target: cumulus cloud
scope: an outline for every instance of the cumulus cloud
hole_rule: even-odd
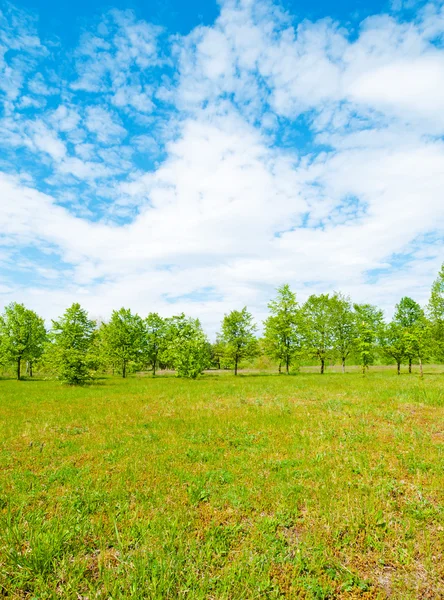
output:
[[[354,31],[330,19],[298,22],[267,0],[224,0],[218,19],[210,26],[198,26],[186,36],[171,38],[168,49],[159,41],[164,32],[127,11],[107,13],[96,28],[83,32],[72,66],[72,79],[55,83],[51,68],[46,76],[22,72],[8,97],[16,109],[4,116],[2,142],[33,154],[18,165],[6,162],[1,177],[0,243],[5,254],[34,252],[36,282],[24,287],[7,274],[1,299],[25,299],[49,317],[77,298],[97,316],[107,316],[112,308],[127,304],[144,314],[153,309],[168,315],[182,310],[199,317],[213,333],[224,311],[247,304],[260,320],[274,287],[287,280],[304,300],[308,294],[341,289],[358,300],[378,302],[389,313],[402,294],[410,294],[423,303],[442,259],[444,211],[440,193],[444,186],[443,101],[444,50],[437,41],[444,33],[443,5],[434,3],[417,10],[409,22],[396,14],[369,17]],[[28,22],[29,42],[21,42],[23,52],[46,54]],[[54,92],[51,108],[31,102]],[[36,163],[44,156],[44,167],[40,172]],[[26,93],[19,94],[27,77]]]

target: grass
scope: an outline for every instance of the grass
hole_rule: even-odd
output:
[[[391,371],[372,372],[364,378],[357,373],[320,375],[306,372],[295,376],[205,376],[195,382],[171,377],[107,378],[85,388],[69,388],[52,381],[0,381],[0,597],[38,599],[57,598],[83,600],[97,598],[171,599],[384,598],[444,598],[443,497],[444,447],[444,374],[434,370],[421,382],[416,375],[398,377]]]

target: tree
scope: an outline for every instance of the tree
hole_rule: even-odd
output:
[[[75,385],[83,384],[92,378],[92,371],[95,365],[95,356],[91,353],[95,331],[95,322],[89,319],[87,313],[78,303],[74,303],[71,307],[67,309],[61,318],[52,322],[52,329],[50,335],[50,342],[47,352],[47,360],[55,369],[60,379],[64,382]]]
[[[47,332],[43,319],[37,315],[34,311],[30,310],[28,314],[29,320],[30,336],[28,348],[25,358],[27,362],[29,376],[33,378],[33,371],[34,363],[38,361],[43,354],[45,345],[47,338]]]
[[[287,374],[296,353],[300,350],[301,338],[299,312],[299,306],[296,300],[296,294],[292,292],[288,284],[285,284],[277,289],[277,297],[268,304],[271,313],[264,323],[265,327],[264,336],[264,346],[265,352],[270,358],[279,361],[279,371],[282,363],[285,365]]]
[[[424,311],[416,301],[406,296],[402,298],[395,308],[394,322],[398,324],[402,329],[404,336],[404,340],[406,335],[415,330],[416,326],[424,317]],[[405,355],[408,359],[409,363],[409,374],[412,370],[412,361],[416,354],[413,346],[404,344],[405,346]]]
[[[216,366],[219,371],[222,367],[223,363],[226,353],[226,349],[225,344],[221,338],[219,334],[217,334],[215,342],[211,346],[211,360],[212,364]]]
[[[405,330],[400,323],[396,321],[393,321],[382,328],[381,342],[382,348],[385,354],[396,361],[397,367],[397,374],[400,375],[400,369],[402,361],[406,355],[407,347],[405,334]]]
[[[144,348],[144,341],[145,330],[143,321],[139,315],[131,313],[130,309],[121,308],[119,311],[113,310],[109,323],[103,325],[103,341],[105,353],[112,363],[120,366],[122,377],[126,378],[128,364],[133,361],[141,361]]]
[[[4,314],[0,318],[0,338],[4,360],[7,362],[14,363],[16,367],[17,380],[21,380],[21,366],[23,361],[27,361],[30,367],[30,374],[32,377],[32,364],[41,356],[46,336],[46,332],[43,319],[38,316],[35,312],[26,308],[23,304],[12,303],[5,308]]]
[[[363,375],[369,366],[374,360],[374,355],[381,333],[381,329],[383,325],[383,312],[375,306],[368,304],[354,304],[356,328],[355,339],[355,349],[360,359]]]
[[[208,367],[210,358],[209,353],[209,346],[207,338],[203,331],[199,320],[186,317],[183,313],[180,315],[165,319],[166,330],[165,345],[163,350],[160,355],[161,361],[171,365],[176,371],[177,377],[186,377],[195,379],[199,375]]]
[[[159,361],[159,357],[164,349],[166,338],[166,327],[165,320],[156,313],[150,313],[145,320],[145,326],[146,346],[145,351],[148,364],[150,365],[153,372],[153,376],[155,376]]]
[[[311,295],[304,304],[301,311],[303,327],[303,342],[306,352],[312,357],[319,358],[321,365],[321,374],[325,373],[325,363],[328,357],[333,356],[335,335],[331,297],[327,294],[320,295]]]
[[[406,352],[408,356],[412,356],[418,358],[418,360],[420,371],[420,377],[423,378],[423,362],[430,357],[433,351],[433,334],[431,325],[424,315],[421,319],[417,320],[413,327],[412,327],[406,332],[405,337]]]
[[[238,367],[241,360],[255,357],[258,351],[258,344],[255,335],[257,328],[253,321],[252,315],[248,312],[246,306],[240,311],[234,310],[223,318],[220,337],[225,346],[225,357],[230,364],[234,366],[235,376],[238,372]]]
[[[437,278],[432,285],[431,294],[427,308],[427,314],[430,321],[434,348],[434,353],[438,361],[444,361],[444,262],[437,276]]]
[[[334,348],[335,352],[339,355],[342,366],[342,371],[345,373],[346,360],[353,350],[356,331],[356,322],[350,298],[346,297],[339,293],[335,293],[330,300],[331,313],[333,326]]]

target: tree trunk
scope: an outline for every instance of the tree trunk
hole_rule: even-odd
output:
[[[29,364],[29,374],[32,379],[33,376],[33,370],[32,361],[30,361]]]
[[[279,362],[278,373],[281,374],[281,362]]]
[[[412,372],[412,360],[413,359],[409,358],[409,374],[413,373]]]
[[[345,367],[346,361],[345,357],[342,357],[342,372],[345,373]]]
[[[18,357],[17,362],[17,380],[20,380],[21,378],[21,357]]]
[[[419,356],[419,362],[420,374],[420,378],[423,378],[423,366],[421,358]]]
[[[397,362],[397,374],[400,375],[401,371],[401,363],[399,362]]]
[[[123,360],[122,377],[125,378],[126,378],[126,362],[127,361]]]
[[[321,360],[321,374],[324,374],[325,363],[325,359],[323,357]]]
[[[289,359],[287,356],[286,361],[286,373],[289,374]]]
[[[155,377],[156,373],[156,361],[157,363],[156,358],[153,363],[153,377]]]
[[[236,356],[235,361],[235,373],[233,374],[237,375],[238,365],[238,359]]]
[[[366,367],[364,363],[362,366],[362,375],[365,375],[365,371]]]

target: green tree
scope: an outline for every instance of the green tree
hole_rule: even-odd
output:
[[[27,360],[29,367],[31,377],[33,364],[42,354],[46,336],[46,332],[43,319],[38,316],[34,311],[25,308],[24,304],[12,303],[5,308],[3,315],[0,318],[0,344],[2,348],[3,357],[6,362],[15,364],[17,377],[17,381],[21,379],[21,367],[23,362]]]
[[[354,304],[355,317],[356,321],[355,340],[355,350],[359,356],[363,375],[371,363],[373,363],[375,354],[377,348],[383,325],[383,312],[375,306],[368,304]]]
[[[225,358],[229,364],[233,365],[235,376],[238,372],[238,367],[241,360],[256,357],[258,350],[258,343],[255,334],[257,328],[253,321],[252,315],[248,312],[246,306],[240,311],[234,310],[224,317],[222,322],[220,338],[225,346]]]
[[[301,343],[301,338],[299,312],[299,306],[296,300],[296,294],[292,292],[288,284],[285,284],[277,289],[277,297],[267,305],[271,313],[264,323],[264,349],[266,354],[271,358],[279,362],[279,372],[281,369],[281,363],[285,365],[287,374],[295,356],[300,349]]]
[[[433,332],[431,324],[424,315],[421,319],[417,320],[413,326],[405,334],[405,338],[406,352],[408,356],[416,357],[418,360],[420,371],[420,377],[423,378],[423,367],[424,361],[429,359],[433,352]]]
[[[209,366],[210,357],[209,352],[209,346],[207,338],[203,331],[199,320],[187,317],[183,314],[166,319],[165,318],[166,330],[165,346],[159,357],[161,361],[170,365],[175,369],[178,377],[182,377],[195,378],[203,372],[203,370]]]
[[[381,344],[384,353],[395,360],[397,365],[397,374],[400,375],[401,369],[401,364],[406,355],[407,350],[411,350],[413,353],[413,348],[407,347],[406,340],[406,331],[398,321],[393,321],[390,323],[382,327]]]
[[[402,298],[395,308],[394,322],[398,324],[402,328],[404,341],[406,336],[406,335],[416,330],[416,326],[424,319],[424,312],[418,303],[408,296]],[[408,359],[409,373],[412,373],[412,362],[417,354],[413,347],[409,344],[404,344],[405,348],[405,355]]]
[[[334,350],[335,332],[331,297],[327,294],[311,295],[304,304],[301,311],[303,335],[303,346],[308,355],[314,358],[318,358],[321,364],[321,374],[325,373],[325,363],[327,359],[333,356]]]
[[[159,357],[164,349],[166,341],[166,325],[165,320],[156,313],[150,313],[145,320],[146,349],[145,349],[147,361],[151,367],[154,377],[156,374],[156,370],[159,364]]]
[[[29,325],[31,334],[26,358],[29,376],[32,377],[34,364],[42,357],[47,339],[47,333],[44,320],[33,311],[29,311]]]
[[[141,362],[143,355],[145,340],[145,330],[143,321],[139,315],[132,313],[130,309],[121,308],[112,312],[110,321],[102,326],[102,331],[105,354],[109,359],[111,363],[119,365],[123,379],[127,374],[127,369],[130,362]]]
[[[47,361],[55,370],[60,380],[73,385],[83,384],[92,378],[92,372],[96,363],[96,355],[92,352],[95,333],[95,322],[89,319],[87,313],[78,303],[74,303],[71,307],[67,309],[61,318],[52,321],[52,329],[50,333],[50,343],[47,348],[46,357]]]
[[[436,359],[440,362],[444,362],[444,262],[437,277],[432,286],[431,293],[427,308],[427,313],[431,326],[431,331],[433,342],[434,352]]]
[[[333,330],[334,344],[334,350],[341,360],[342,370],[345,374],[345,369],[346,361],[353,349],[356,335],[356,322],[350,298],[344,296],[340,293],[335,293],[330,300],[330,306]]]
[[[225,343],[218,334],[215,341],[211,346],[211,360],[212,364],[216,366],[220,370],[224,365],[224,360],[226,353]]]

